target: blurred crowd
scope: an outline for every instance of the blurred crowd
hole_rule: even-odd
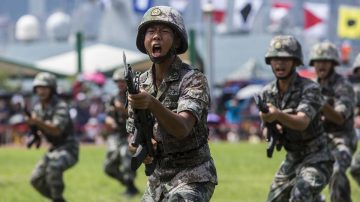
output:
[[[66,100],[71,106],[70,113],[75,125],[75,131],[81,142],[88,143],[102,144],[108,132],[104,123],[106,115],[106,104],[111,95],[110,91],[104,89],[105,78],[101,81],[93,79],[84,78],[83,76],[78,76],[71,85],[71,92],[61,92],[59,96]],[[234,92],[226,92],[226,86],[225,90],[217,100],[216,108],[210,112],[208,118],[210,134],[210,139],[216,141],[238,141],[249,140],[255,142],[261,141],[261,137],[259,133],[260,123],[257,107],[250,96],[239,99]],[[29,128],[25,121],[25,116],[24,109],[26,106],[30,112],[33,104],[37,101],[32,92],[20,93],[0,93],[0,145],[13,143],[21,145],[25,144]],[[239,89],[250,84],[248,83],[242,83],[235,88]]]
[[[72,83],[72,91],[68,93],[60,93],[60,97],[66,100],[71,106],[70,111],[71,117],[75,125],[75,130],[76,134],[82,142],[93,143],[102,143],[103,139],[102,137],[106,132],[106,128],[104,127],[105,113],[105,104],[108,98],[108,93],[105,93],[103,83],[97,83],[86,80],[80,76]],[[22,144],[26,142],[27,134],[29,132],[29,128],[25,121],[25,108],[31,111],[32,106],[36,101],[32,93],[2,93],[0,96],[0,144],[7,144],[9,143]]]

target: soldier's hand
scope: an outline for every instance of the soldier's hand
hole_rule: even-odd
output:
[[[360,116],[355,116],[354,123],[354,127],[356,128],[360,128]]]
[[[131,134],[128,136],[128,149],[129,151],[132,155],[136,153],[137,149],[137,147],[134,147],[132,144],[134,136],[135,135]]]
[[[143,163],[146,164],[151,164],[154,159],[155,158],[148,155],[144,160]],[[151,139],[152,143],[154,151],[155,151],[157,147],[157,144],[156,139],[155,141],[152,137]]]
[[[266,121],[264,122],[268,122],[270,123],[276,120],[277,120],[277,118],[281,112],[281,111],[271,104],[269,103],[267,103],[267,104],[269,111],[268,113],[262,113],[260,110],[259,114],[262,120]]]
[[[124,104],[118,100],[115,100],[114,102],[115,110],[122,113],[127,113],[126,108]]]
[[[36,125],[37,121],[38,123],[37,117],[35,113],[32,113],[31,116],[25,116],[25,120],[28,125]]]
[[[265,137],[265,140],[268,136],[268,128],[266,127],[265,126],[262,130],[262,135],[264,139]]]
[[[283,134],[283,126],[279,124],[276,124],[276,128],[279,133],[282,134]]]
[[[283,134],[283,129],[282,125],[278,124],[274,125],[276,126],[276,130],[281,134]],[[266,127],[264,127],[262,131],[262,136],[265,138],[269,137],[267,136],[268,134],[268,128]]]
[[[152,99],[153,99],[152,95],[151,95],[144,90],[142,89],[139,90],[141,91],[137,94],[129,94],[128,99],[130,106],[131,106],[136,109],[148,109],[152,103]]]

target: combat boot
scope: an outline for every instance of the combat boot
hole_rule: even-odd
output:
[[[126,189],[124,193],[122,194],[125,196],[131,198],[135,196],[135,195],[139,193],[139,191],[135,186],[133,182],[130,182],[126,184]]]
[[[52,202],[65,202],[67,201],[63,198],[56,198],[58,199],[53,199]]]

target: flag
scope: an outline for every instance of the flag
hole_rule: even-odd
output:
[[[339,6],[338,28],[337,30],[338,36],[342,38],[355,39],[359,39],[360,37],[360,7]]]
[[[262,4],[262,0],[235,0],[234,3],[233,21],[232,22],[233,30],[236,31],[249,32],[251,29],[253,25],[254,20]]]
[[[212,13],[213,21],[215,24],[219,24],[224,23],[226,15],[227,5],[227,0],[211,0],[213,1],[206,0],[202,0],[201,3],[201,4],[203,8],[205,4],[211,3],[213,9]]]
[[[227,6],[227,0],[214,0],[212,1],[214,10],[213,13],[213,19],[216,24],[219,24],[224,22],[226,14]]]
[[[292,4],[290,3],[282,3],[276,2],[272,4],[271,7],[269,15],[270,20],[270,24],[268,28],[270,32],[275,33],[281,33],[290,26],[288,20],[289,22],[289,12],[292,7]]]
[[[132,1],[133,5],[133,9],[136,13],[143,14],[151,7],[152,7],[153,3],[153,0],[134,0]]]
[[[226,17],[228,4],[228,0],[211,0],[213,1],[206,0],[202,0],[201,3],[202,8],[204,9],[205,5],[210,3],[212,8],[212,20],[215,25],[215,28],[216,32],[220,33],[224,33],[227,32]]]
[[[308,37],[320,39],[321,38],[326,38],[327,32],[327,23],[329,16],[329,8],[328,4],[322,3],[315,3],[307,2],[303,4],[304,12],[304,34]]]

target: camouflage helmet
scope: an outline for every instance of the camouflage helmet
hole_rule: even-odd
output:
[[[162,23],[170,26],[177,36],[180,37],[180,47],[177,48],[176,51],[177,54],[181,54],[185,52],[188,48],[187,34],[181,14],[173,8],[166,6],[156,6],[151,8],[145,13],[139,26],[136,41],[137,48],[142,52],[146,54],[146,50],[144,46],[144,39],[146,30],[150,24],[155,23]]]
[[[116,69],[118,70],[114,71],[112,78],[114,82],[115,81],[116,83],[116,81],[123,80],[125,79],[124,70],[125,69]]]
[[[50,88],[54,91],[52,92],[56,92],[57,84],[55,75],[52,74],[47,72],[39,72],[35,77],[33,81],[33,89],[35,92],[35,88],[39,86],[51,87]]]
[[[337,49],[335,45],[329,42],[322,42],[314,45],[310,52],[310,58],[309,65],[312,66],[313,66],[314,61],[319,60],[328,60],[334,62],[335,65],[339,65],[340,64],[339,59],[339,54]]]
[[[297,62],[299,66],[303,64],[303,58],[302,49],[300,44],[294,36],[288,35],[279,35],[274,37],[271,41],[268,49],[265,55],[265,60],[266,64],[270,64],[270,59],[276,57],[280,57],[293,58],[298,61]]]
[[[352,70],[354,74],[360,67],[360,52],[355,59],[354,64],[353,62]]]

